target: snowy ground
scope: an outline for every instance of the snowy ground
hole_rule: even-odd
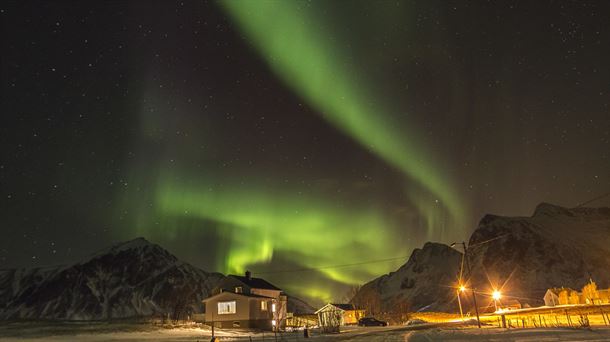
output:
[[[590,329],[560,328],[510,329],[489,328],[479,329],[475,328],[461,329],[438,329],[438,328],[427,330],[408,332],[403,336],[403,341],[414,342],[445,341],[457,342],[496,341],[542,342],[549,341],[610,341],[610,328],[606,327],[595,327]]]
[[[610,327],[595,327],[591,329],[552,328],[530,329],[511,329],[464,327],[433,327],[414,331],[409,329],[421,329],[425,326],[411,327],[396,326],[392,327],[351,327],[343,329],[341,334],[323,335],[315,331],[309,341],[371,341],[376,342],[389,341],[424,342],[435,341],[466,341],[470,342],[483,341],[533,341],[537,342],[556,341],[610,341]],[[73,323],[10,323],[0,325],[0,341],[32,342],[53,341],[89,341],[94,342],[105,341],[120,342],[145,341],[180,342],[210,341],[211,331],[198,327],[164,328],[142,324],[98,323],[77,324]],[[223,331],[215,331],[222,341],[276,341],[275,335],[268,333],[255,333],[244,331]],[[278,334],[277,341],[307,341],[301,332]]]

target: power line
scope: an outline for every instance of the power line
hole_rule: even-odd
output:
[[[575,208],[578,208],[588,204],[606,197],[610,195],[610,192],[608,192],[606,193],[601,195],[587,201],[581,203],[576,206]]]
[[[373,260],[347,264],[333,265],[326,266],[314,267],[295,269],[291,269],[279,270],[263,272],[252,272],[258,274],[268,274],[285,273],[300,272],[313,271],[325,269],[340,268],[346,267],[357,266],[367,264],[378,263],[392,261],[402,259],[406,259],[410,256],[402,256],[404,257],[399,257],[383,259]]]
[[[475,247],[483,244],[488,243],[495,240],[505,237],[509,235],[509,233],[506,233],[490,239],[470,245],[467,247],[470,248]]]
[[[402,256],[391,258],[381,259],[365,261],[354,263],[333,265],[314,267],[303,268],[266,271],[259,272],[257,271],[253,271],[251,272],[259,275],[263,275],[285,273],[303,272],[314,271],[325,269],[329,269],[349,267],[363,265],[367,264],[387,262],[397,260],[404,260],[409,258],[409,256]],[[507,236],[509,234],[505,234],[476,244],[472,246],[468,246],[468,248],[473,247]]]

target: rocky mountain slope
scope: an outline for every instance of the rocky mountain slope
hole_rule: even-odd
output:
[[[380,277],[364,285],[358,292],[352,301],[358,307],[366,308],[370,313],[408,311],[417,310],[423,308],[433,311],[441,311],[445,309],[447,304],[453,299],[455,291],[450,291],[455,282],[456,276],[459,272],[461,257],[461,253],[446,245],[428,242],[420,249],[415,249],[407,262],[395,272]]]
[[[468,242],[472,276],[465,273],[465,280],[479,291],[478,307],[493,306],[493,301],[489,295],[495,289],[501,289],[504,301],[517,300],[523,304],[540,305],[545,291],[551,287],[570,287],[580,290],[590,278],[597,282],[598,287],[607,288],[610,284],[610,230],[610,208],[577,208],[569,209],[545,203],[538,205],[532,217],[506,217],[487,215],[482,219]],[[364,285],[354,298],[354,303],[364,306],[378,306],[380,311],[394,311],[398,304],[408,306],[410,310],[448,311],[458,312],[455,288],[460,270],[461,253],[445,245],[427,243],[422,250],[416,249],[406,264],[396,271],[378,278]],[[461,297],[466,310],[472,308],[469,295]]]
[[[544,293],[550,287],[568,287],[580,290],[590,278],[595,281],[599,287],[606,288],[610,285],[610,275],[607,270],[610,269],[610,208],[575,208],[569,209],[545,203],[538,205],[532,217],[504,217],[489,215],[484,217],[470,239],[473,273],[473,280],[477,280],[477,287],[484,290],[495,287],[523,302],[534,304],[541,304]],[[496,237],[500,237],[495,240],[483,243]]]
[[[138,238],[96,253],[87,260],[73,265],[50,268],[20,269],[0,270],[0,319],[57,319],[80,320],[105,319],[157,315],[173,315],[178,311],[184,313],[201,311],[201,302],[224,275],[216,273],[208,273],[179,260],[161,247],[142,238]]]

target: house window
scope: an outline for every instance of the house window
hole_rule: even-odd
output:
[[[235,293],[243,293],[243,289],[240,285],[239,287],[235,287]]]
[[[265,301],[261,301],[261,311],[266,311],[268,310],[268,306],[266,305],[269,304]]]
[[[272,303],[272,312],[276,312],[276,304],[274,303]]]
[[[218,313],[219,315],[224,314],[235,314],[236,312],[236,302],[234,301],[230,301],[228,302],[218,302]]]

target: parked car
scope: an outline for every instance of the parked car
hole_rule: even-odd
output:
[[[365,317],[358,320],[358,326],[387,326],[388,324],[387,322],[378,320],[378,319],[371,317]]]

